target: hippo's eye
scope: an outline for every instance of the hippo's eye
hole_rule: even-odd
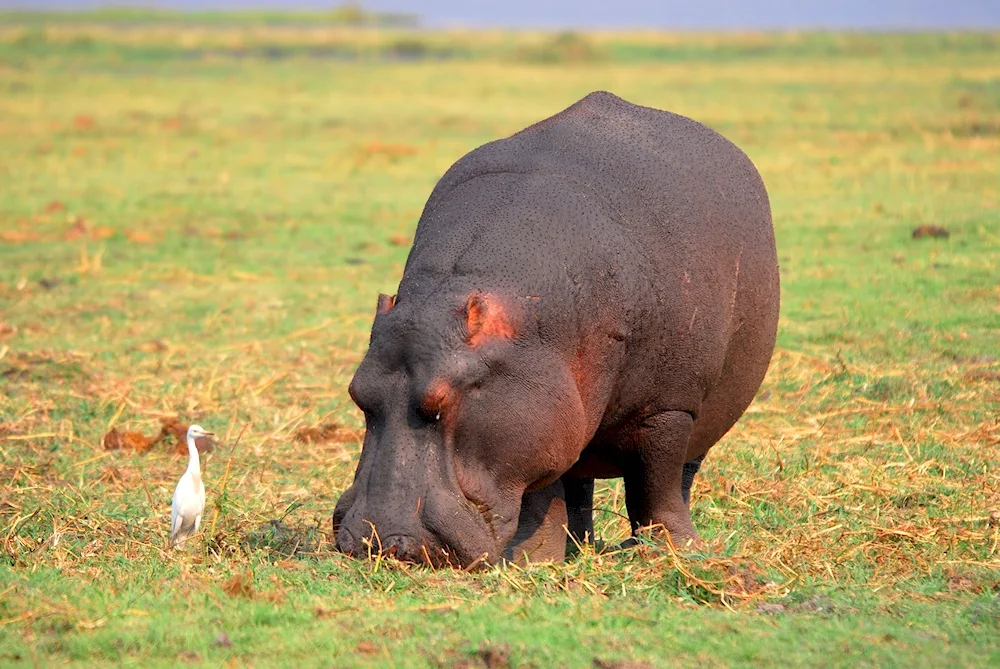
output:
[[[440,421],[441,417],[441,409],[432,405],[428,407],[427,403],[416,406],[416,412],[422,420],[428,423],[435,423]]]

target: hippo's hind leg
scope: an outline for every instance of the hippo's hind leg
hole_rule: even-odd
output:
[[[682,496],[685,504],[690,508],[690,492],[693,482],[695,476],[699,470],[705,455],[699,457],[684,464],[682,474]]]
[[[635,454],[625,471],[624,479],[627,510],[634,534],[642,527],[661,526],[669,532],[675,545],[684,546],[688,540],[701,544],[691,521],[685,490],[690,488],[690,481],[685,485],[685,472],[693,479],[692,469],[685,467],[686,454],[693,427],[693,418],[689,413],[681,411],[667,411],[649,417],[627,435],[627,450]]]
[[[588,479],[564,477],[563,482],[567,510],[569,535],[566,542],[567,555],[578,552],[580,546],[586,543],[595,544],[593,521],[593,507],[594,479]]]

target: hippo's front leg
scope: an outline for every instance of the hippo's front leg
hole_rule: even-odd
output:
[[[629,436],[636,455],[624,477],[626,505],[634,534],[642,527],[661,526],[668,531],[674,544],[679,547],[690,541],[700,547],[701,541],[692,525],[685,486],[685,461],[693,424],[692,415],[682,411],[667,411],[648,418]]]
[[[565,560],[566,542],[567,511],[563,485],[560,479],[553,483],[537,490],[525,492],[523,496],[517,530],[513,538],[505,549],[503,555],[504,559],[518,564],[561,561]]]

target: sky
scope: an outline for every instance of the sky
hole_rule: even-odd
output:
[[[369,0],[361,3],[366,9],[416,13],[427,26],[483,26],[535,28],[626,28],[703,29],[792,29],[803,28],[911,30],[915,29],[1000,28],[1000,0],[740,0],[727,2],[723,0]],[[341,2],[313,0],[160,0],[111,0],[0,0],[0,8],[78,8],[111,5],[149,6],[192,9],[205,8],[328,8]]]

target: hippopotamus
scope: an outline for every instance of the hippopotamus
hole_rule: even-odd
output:
[[[396,295],[379,294],[368,349],[349,386],[349,395],[364,415],[366,430],[353,482],[337,502],[332,523],[338,551],[357,556],[385,553],[406,561],[468,568],[503,561],[563,560],[567,550],[593,540],[594,479],[623,478],[627,512],[633,533],[654,529],[677,545],[701,545],[689,511],[691,484],[706,453],[740,418],[758,391],[773,354],[779,309],[779,275],[770,206],[763,180],[747,155],[719,133],[684,116],[631,103],[600,90],[512,136],[482,145],[457,161],[436,184],[422,212]]]

